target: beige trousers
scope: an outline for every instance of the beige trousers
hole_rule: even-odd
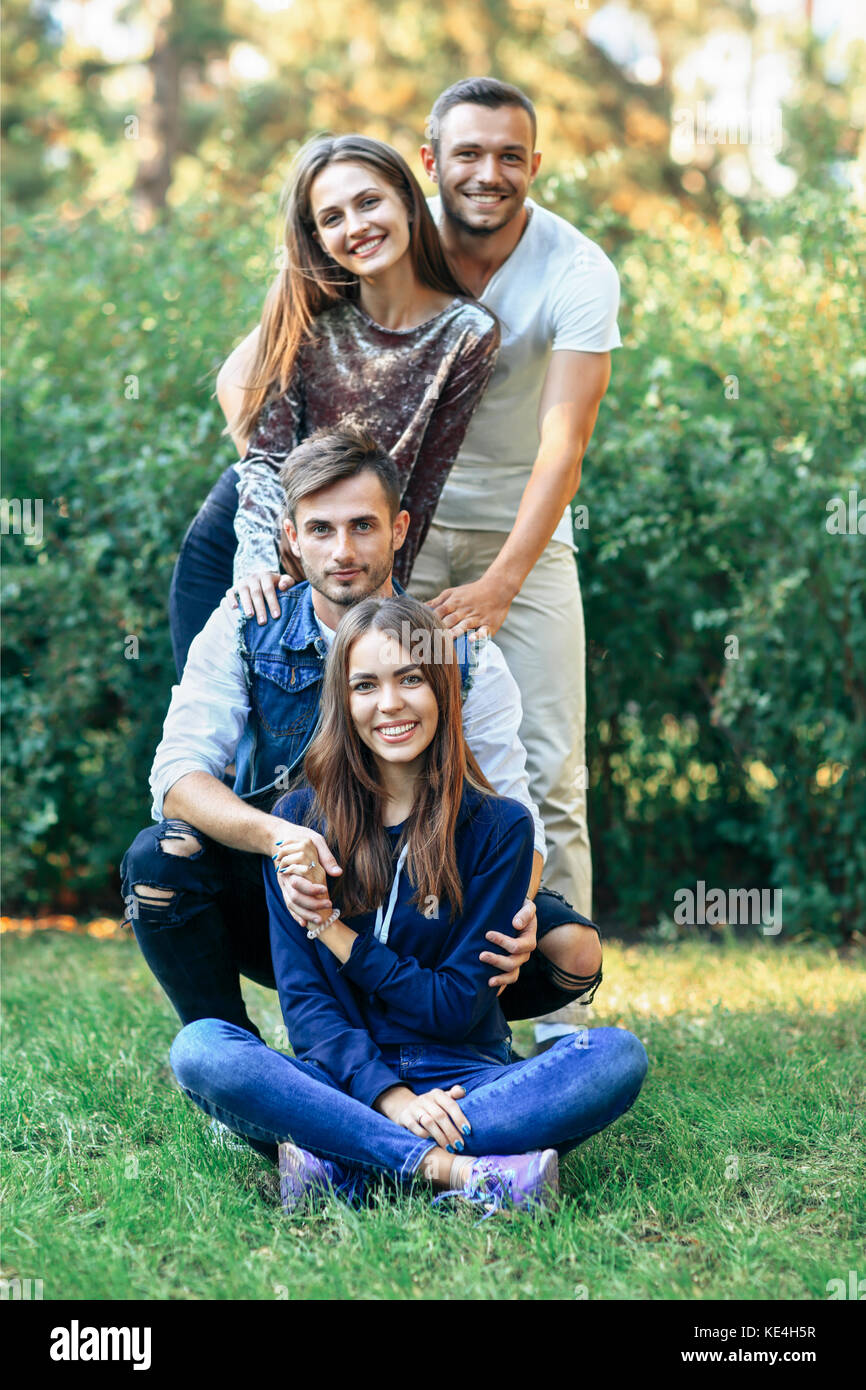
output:
[[[527,578],[496,638],[520,690],[523,712],[520,735],[526,749],[529,785],[544,822],[548,851],[544,874],[544,884],[565,896],[581,914],[591,918],[592,874],[587,818],[585,735],[585,646],[583,611],[574,554],[566,544],[551,540]],[[508,539],[505,533],[447,528],[434,523],[416,560],[408,591],[419,600],[429,600],[445,588],[469,583],[481,577]]]

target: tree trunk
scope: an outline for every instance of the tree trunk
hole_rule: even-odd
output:
[[[164,213],[178,147],[178,130],[180,114],[180,86],[181,58],[175,43],[172,0],[163,0],[156,29],[153,52],[148,62],[151,85],[150,98],[139,117],[139,138],[141,142],[141,154],[133,192],[133,201],[136,224],[143,230],[150,226]]]

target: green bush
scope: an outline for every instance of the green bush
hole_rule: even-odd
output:
[[[44,542],[36,548],[19,536],[5,536],[5,706],[4,809],[7,899],[15,904],[75,906],[79,899],[117,905],[116,865],[137,829],[149,819],[148,774],[174,678],[167,614],[167,597],[172,568],[185,528],[221,471],[236,455],[214,395],[215,371],[236,341],[256,322],[270,269],[264,206],[230,229],[208,207],[178,211],[174,223],[139,237],[124,218],[111,221],[93,215],[68,223],[43,214],[7,230],[6,359],[3,496],[44,499]]]
[[[617,258],[623,285],[622,335],[627,349],[614,355],[614,373],[585,465],[580,500],[589,508],[588,528],[577,531],[589,646],[590,811],[599,894],[632,920],[651,921],[672,911],[674,890],[703,879],[709,887],[781,887],[786,928],[843,938],[866,920],[866,857],[861,829],[866,820],[866,633],[864,517],[858,534],[830,534],[828,504],[855,489],[866,515],[866,353],[858,309],[863,239],[856,211],[825,195],[806,193],[782,206],[750,210],[750,242],[732,206],[716,228],[687,224],[624,246]],[[573,204],[560,197],[559,210],[578,221]]]
[[[726,210],[719,228],[687,223],[634,239],[615,218],[586,209],[580,184],[561,177],[545,185],[555,206],[610,248],[622,275],[624,341],[587,459],[579,499],[589,510],[589,526],[577,531],[589,643],[590,810],[599,908],[649,924],[672,911],[674,890],[701,878],[714,886],[782,886],[786,929],[841,937],[863,921],[866,895],[863,859],[866,633],[862,536],[829,534],[827,502],[856,488],[865,497],[863,343],[857,332],[856,219],[837,195],[805,194],[772,209]],[[4,823],[7,909],[116,905],[118,859],[150,811],[146,779],[174,678],[165,608],[172,565],[185,528],[217,475],[235,456],[213,394],[214,370],[257,317],[270,273],[271,201],[261,198],[241,218],[211,205],[179,208],[170,224],[139,236],[124,218],[38,216],[7,228],[4,497],[43,499],[44,541],[4,536],[5,666]]]

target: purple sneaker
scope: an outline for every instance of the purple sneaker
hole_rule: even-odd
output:
[[[504,1207],[537,1211],[555,1205],[559,1192],[558,1154],[554,1148],[525,1154],[507,1156],[489,1155],[476,1159],[472,1164],[463,1188],[440,1194],[433,1202],[449,1196],[457,1196],[475,1204],[488,1207],[483,1220]]]
[[[285,1211],[292,1212],[303,1209],[308,1195],[317,1194],[325,1195],[335,1190],[340,1181],[335,1165],[287,1142],[278,1145],[281,1202]]]

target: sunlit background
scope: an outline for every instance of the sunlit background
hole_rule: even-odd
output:
[[[155,0],[143,4],[104,0],[9,1],[5,6],[5,173],[9,198],[22,203],[109,204],[133,191],[144,219],[148,206],[182,202],[202,191],[235,195],[281,177],[293,144],[315,130],[358,128],[393,142],[410,158],[417,149],[426,115],[437,92],[460,75],[487,72],[524,86],[538,105],[546,168],[569,165],[638,225],[648,224],[670,198],[706,200],[719,187],[734,196],[787,193],[803,175],[855,183],[866,114],[866,9],[850,0],[647,0],[639,6],[579,0],[382,0]]]
[[[398,146],[421,177],[418,149],[435,95],[463,75],[491,74],[522,86],[537,105],[543,162],[533,195],[600,243],[620,271],[623,345],[586,459],[579,497],[590,526],[575,533],[587,628],[589,807],[598,916],[624,932],[674,931],[674,893],[689,884],[784,891],[784,934],[850,939],[866,922],[866,404],[862,288],[866,98],[866,8],[849,0],[611,0],[148,0],[5,0],[3,31],[4,328],[3,497],[44,506],[42,540],[16,533],[4,511],[4,700],[3,819],[6,911],[29,927],[39,920],[70,930],[83,919],[105,936],[120,917],[118,863],[149,812],[147,778],[173,679],[166,602],[173,563],[187,525],[233,452],[213,390],[218,366],[256,322],[276,265],[278,195],[299,142],[322,130],[369,132]]]

